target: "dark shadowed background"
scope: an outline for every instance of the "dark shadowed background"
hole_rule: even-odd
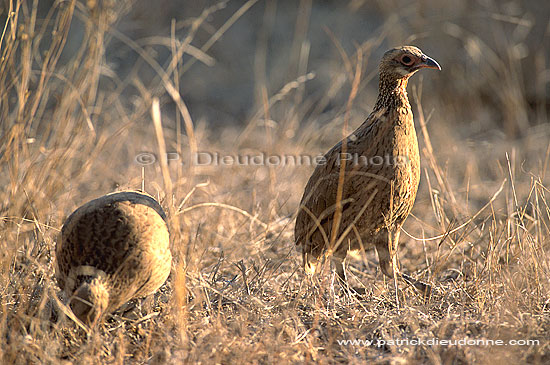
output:
[[[299,98],[311,104],[302,112],[305,120],[313,111],[330,112],[341,108],[348,96],[350,80],[343,74],[342,59],[337,42],[347,54],[353,54],[357,47],[363,47],[365,55],[364,78],[361,91],[355,105],[367,116],[376,96],[377,78],[375,74],[378,61],[385,50],[401,44],[415,44],[441,63],[443,72],[423,75],[425,102],[443,108],[436,122],[445,124],[448,112],[471,133],[483,132],[493,127],[512,138],[521,135],[528,127],[547,122],[550,103],[550,5],[543,1],[495,1],[485,0],[449,1],[433,0],[415,1],[306,1],[273,0],[248,2],[242,1],[148,1],[118,2],[102,0],[95,5],[114,9],[120,14],[111,26],[143,48],[162,66],[171,58],[169,40],[172,34],[182,40],[189,34],[192,21],[203,14],[209,13],[196,30],[190,45],[200,50],[225,23],[242,7],[247,8],[205,52],[199,52],[201,60],[195,62],[192,55],[184,54],[180,62],[193,63],[180,77],[180,91],[190,110],[193,119],[217,126],[246,124],[261,104],[261,86],[265,85],[269,96],[274,95],[288,83],[308,73],[315,75],[299,89]],[[128,100],[139,93],[131,83],[122,87],[112,80],[125,80],[138,74],[146,88],[154,88],[158,83],[157,73],[131,48],[126,39],[111,34],[104,53],[105,63],[101,87],[116,88]],[[61,60],[70,60],[82,43],[86,27],[77,18],[73,22]],[[293,107],[297,99],[291,97],[278,105],[279,112],[272,115],[275,119],[285,118],[284,109]],[[54,1],[40,1],[39,12],[46,15]]]

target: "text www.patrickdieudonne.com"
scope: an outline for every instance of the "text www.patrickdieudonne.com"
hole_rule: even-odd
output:
[[[535,339],[513,339],[509,340],[493,339],[474,339],[470,338],[454,339],[442,339],[436,338],[424,339],[415,338],[411,339],[390,339],[386,340],[380,339],[371,340],[359,339],[337,340],[337,343],[342,346],[384,347],[387,346],[533,346],[540,345],[540,341]]]

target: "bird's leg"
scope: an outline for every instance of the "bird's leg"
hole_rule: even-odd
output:
[[[379,265],[383,274],[389,278],[393,278],[394,276],[393,263],[392,258],[390,254],[389,249],[387,242],[381,241],[383,242],[377,242],[375,245],[377,252],[379,261]]]
[[[388,246],[389,254],[391,261],[391,267],[393,270],[393,277],[395,292],[395,297],[398,310],[400,307],[398,281],[397,279],[399,271],[397,263],[397,254],[398,242],[400,230],[399,231],[399,227],[397,230],[389,230],[387,238],[388,238]]]
[[[414,287],[426,298],[429,298],[431,294],[431,285],[423,282],[424,281],[417,280],[404,273],[400,273],[400,275],[406,282]]]
[[[375,246],[378,254],[379,262],[380,267],[383,274],[390,278],[394,278],[394,264],[395,266],[397,276],[403,277],[403,280],[417,289],[424,297],[428,298],[431,293],[431,285],[415,279],[406,274],[402,273],[397,270],[396,262],[393,261],[396,260],[396,255],[391,256],[388,244],[382,241],[381,242],[377,242]]]
[[[377,242],[375,244],[379,260],[379,263],[382,273],[389,278],[393,279],[395,287],[396,293],[396,299],[397,305],[399,308],[399,300],[397,294],[398,287],[397,286],[397,268],[396,264],[394,251],[390,253],[390,248],[387,242],[391,240],[389,234]]]
[[[348,292],[355,292],[356,294],[363,295],[365,294],[365,288],[351,287],[349,284],[346,273],[345,266],[346,258],[347,254],[347,250],[339,250],[332,255],[331,260],[335,267],[336,272],[338,280],[343,289]]]
[[[350,286],[347,280],[345,269],[345,252],[343,258],[341,254],[335,253],[331,256],[331,261],[334,265],[336,272],[338,281],[341,287],[347,292],[356,290]]]
[[[331,259],[332,263],[334,264],[337,275],[339,281],[342,285],[347,286],[347,279],[345,271],[345,258],[339,257],[334,254]]]
[[[431,294],[431,286],[421,281],[415,279],[406,274],[399,271],[398,274],[402,277],[404,281],[416,288],[425,298],[429,298]],[[392,240],[393,245],[392,247],[393,251],[389,251],[392,253],[394,260],[394,267],[398,270],[396,263],[397,257],[397,253],[398,241],[401,228],[399,225],[390,237],[393,241]]]

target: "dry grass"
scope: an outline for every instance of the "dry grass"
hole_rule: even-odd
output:
[[[367,114],[356,108],[325,111],[335,96],[349,95],[355,68],[370,76],[376,61],[370,55],[381,40],[373,38],[358,46],[354,55],[340,48],[342,66],[333,72],[335,83],[311,100],[303,88],[313,76],[307,72],[307,42],[296,46],[295,64],[298,76],[273,94],[260,84],[258,109],[245,127],[225,126],[213,131],[207,123],[194,124],[178,91],[180,77],[191,67],[182,61],[183,53],[208,64],[208,49],[241,14],[237,13],[200,48],[190,47],[195,33],[216,6],[206,9],[201,17],[185,22],[185,38],[168,35],[156,44],[172,55],[167,64],[159,64],[151,47],[142,47],[110,27],[131,3],[66,1],[55,4],[45,18],[37,17],[36,2],[4,1],[0,47],[0,250],[0,357],[3,363],[57,363],[61,360],[78,363],[212,363],[369,362],[492,363],[500,359],[509,363],[548,363],[550,359],[550,282],[549,129],[546,123],[525,127],[530,114],[514,61],[485,63],[497,99],[514,103],[501,128],[521,131],[518,138],[504,140],[495,128],[482,135],[460,123],[459,105],[433,96],[423,104],[420,78],[409,90],[417,119],[422,158],[422,183],[413,214],[406,222],[398,257],[405,270],[434,284],[436,290],[427,304],[411,288],[400,285],[400,308],[396,304],[393,285],[380,274],[372,251],[352,262],[352,276],[367,288],[365,298],[344,295],[327,268],[314,288],[305,277],[293,241],[293,217],[312,166],[191,166],[191,151],[217,151],[221,154],[318,155],[339,139],[344,125],[357,126]],[[63,299],[53,277],[53,254],[57,235],[64,218],[85,201],[116,189],[142,187],[159,198],[168,212],[174,261],[171,279],[152,300],[141,301],[109,318],[104,326],[87,333],[63,313]],[[114,38],[124,41],[157,75],[145,84],[136,70],[121,80],[104,61],[105,43]],[[383,346],[341,345],[340,340],[434,339],[540,340],[538,345],[498,346],[387,345]],[[79,49],[61,57],[70,23],[79,20],[84,33]],[[135,155],[148,150],[160,156],[163,150],[180,153],[180,161],[162,159],[145,167],[135,162]],[[129,87],[135,92],[132,101],[121,94]],[[451,33],[459,38],[464,30],[449,27]],[[259,44],[259,60],[266,48]],[[338,49],[337,36],[330,36]],[[421,105],[431,110],[425,116]],[[367,85],[359,83],[359,94]],[[157,107],[172,104],[175,109]]]

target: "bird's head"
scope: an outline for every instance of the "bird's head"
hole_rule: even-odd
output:
[[[440,65],[433,59],[426,55],[419,49],[413,46],[401,46],[390,50],[385,53],[380,64],[380,74],[395,79],[401,79],[409,77],[421,68],[429,68],[441,70]]]
[[[108,306],[109,300],[109,294],[107,289],[101,278],[95,278],[90,282],[84,282],[75,291],[70,301],[70,307],[76,317],[84,323],[89,326],[95,325],[105,312]]]

